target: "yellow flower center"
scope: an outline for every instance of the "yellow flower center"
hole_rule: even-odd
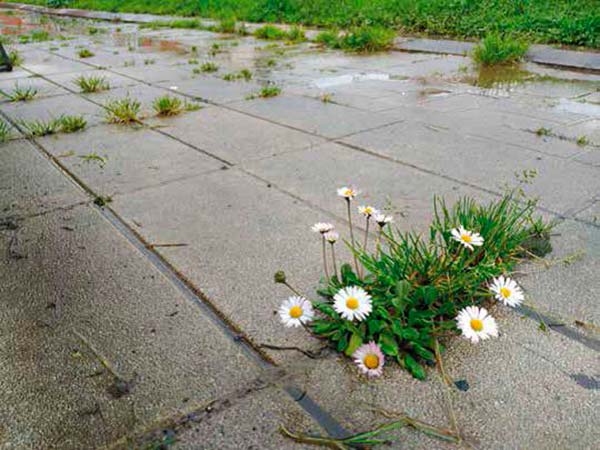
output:
[[[479,332],[483,330],[483,321],[479,319],[471,319],[470,324],[472,329],[475,331]]]
[[[505,298],[509,298],[511,295],[511,290],[505,287],[501,287],[503,288],[500,288],[500,292],[501,296]]]
[[[349,197],[353,195],[353,190],[351,189],[347,189],[344,191],[344,195]]]
[[[363,361],[364,365],[369,369],[376,369],[379,365],[379,358],[377,355],[373,354],[370,354],[366,355]]]
[[[461,237],[462,241],[467,243],[471,243],[472,239],[472,237],[471,236],[467,234],[462,234]]]
[[[301,307],[296,305],[292,307],[291,307],[289,311],[289,316],[295,319],[296,319],[302,316],[303,312]]]
[[[348,299],[347,297],[346,304],[347,308],[354,310],[358,308],[359,306],[359,300],[353,297],[349,297]]]

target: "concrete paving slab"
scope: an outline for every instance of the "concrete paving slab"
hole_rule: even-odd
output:
[[[536,307],[573,326],[575,320],[600,326],[600,310],[598,303],[600,292],[600,227],[569,220],[562,223],[555,228],[552,242],[553,252],[547,255],[549,268],[540,263],[532,263],[523,268],[524,276],[520,279],[523,286],[527,291],[530,302]],[[591,218],[594,214],[590,211],[587,215]],[[582,214],[583,219],[588,217]]]
[[[268,449],[277,450],[295,450],[312,448],[312,446],[297,443],[279,433],[279,427],[283,425],[289,429],[300,430],[305,433],[313,434],[324,434],[316,429],[313,423],[309,421],[298,405],[282,392],[271,389],[252,395],[233,403],[224,411],[210,415],[198,425],[177,434],[177,439],[173,449],[178,450],[209,450],[221,448],[256,450]]]
[[[179,66],[164,66],[152,67],[152,70],[148,70],[148,67],[128,66],[130,67],[123,67],[113,68],[113,72],[141,81],[148,83],[156,83],[165,82],[169,85],[166,87],[176,86],[183,80],[190,80],[193,76],[192,72],[187,67]]]
[[[248,96],[260,90],[260,85],[254,82],[244,83],[233,83],[208,76],[202,75],[197,75],[192,79],[175,82],[171,81],[161,82],[157,85],[168,88],[177,88],[173,90],[203,100],[216,103],[223,104],[244,100]],[[192,70],[190,67],[190,74]]]
[[[155,123],[160,126],[162,131],[204,150],[234,164],[250,160],[268,157],[278,154],[310,147],[324,143],[325,140],[237,112],[215,107],[208,107],[196,112],[190,112],[174,118],[161,119]]]
[[[0,232],[0,254],[6,255],[9,244],[24,257],[7,259],[0,270],[3,281],[0,290],[4,305],[2,309],[2,365],[0,375],[4,401],[0,407],[0,416],[3,428],[2,443],[9,448],[49,448],[57,446],[66,449],[97,448],[193,404],[202,404],[218,398],[226,392],[246,387],[259,373],[231,339],[225,335],[208,319],[101,217],[86,205],[69,211],[49,214],[22,222],[16,231]],[[10,241],[14,232],[18,243],[16,247]]]
[[[432,201],[434,194],[444,193],[449,203],[462,195],[469,195],[481,200],[489,198],[488,194],[449,180],[333,143],[330,143],[320,147],[278,156],[268,159],[244,164],[244,169],[305,200],[342,218],[346,216],[345,203],[336,196],[336,189],[345,185],[355,185],[365,193],[356,201],[356,206],[366,203],[381,208],[389,205],[396,214],[396,222],[400,228],[407,229],[413,227],[420,229],[430,221],[432,212]]]
[[[484,140],[463,138],[455,134],[432,129],[426,125],[403,122],[352,136],[343,141],[367,150],[456,179],[500,193],[506,185],[516,184],[515,174],[527,170],[537,170],[537,176],[533,184],[524,189],[532,195],[540,195],[540,205],[561,213],[567,214],[571,211],[577,211],[593,198],[600,188],[596,169],[548,156],[543,157],[532,151],[496,143],[492,145]]]
[[[308,336],[301,330],[287,331],[282,328],[275,315],[280,302],[290,294],[285,287],[273,284],[273,274],[282,268],[297,276],[318,282],[320,274],[320,242],[309,229],[312,224],[323,219],[323,214],[274,189],[250,176],[232,169],[116,197],[110,206],[148,242],[154,244],[177,243],[186,245],[182,247],[155,247],[158,251],[188,279],[193,282],[230,321],[238,326],[255,343],[276,343],[280,345],[296,345],[298,341],[309,342]],[[287,355],[273,355],[278,359]],[[295,257],[301,252],[302,258]]]
[[[220,169],[223,164],[218,161],[190,148],[155,131],[117,125],[100,125],[76,134],[64,134],[45,137],[37,140],[48,152],[60,159],[61,163],[89,187],[102,195],[120,194],[182,178],[193,176],[206,172]],[[87,159],[92,153],[106,160]]]
[[[35,121],[47,121],[62,115],[81,115],[86,119],[88,126],[98,124],[104,120],[104,109],[76,95],[69,94],[61,96],[44,98],[27,102],[8,103],[0,104],[0,110],[17,122],[22,121],[28,122]]]
[[[324,102],[314,99],[289,95],[285,95],[269,99],[258,99],[236,103],[232,108],[285,125],[330,138],[337,138],[365,130],[382,126],[400,120],[395,116],[382,113],[377,114],[357,110],[343,106]]]
[[[51,166],[29,142],[24,140],[14,140],[0,145],[0,216],[7,217],[36,214],[62,207],[68,207],[74,204],[85,201],[87,197],[61,174],[56,168]]]
[[[59,56],[53,55],[46,53],[42,59],[38,61],[32,61],[29,59],[25,59],[22,65],[24,69],[39,75],[48,75],[62,73],[76,72],[94,68],[89,65],[82,62],[68,60]]]

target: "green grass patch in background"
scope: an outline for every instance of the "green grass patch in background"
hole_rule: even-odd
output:
[[[209,17],[218,19],[235,16],[238,20],[254,22],[280,22],[318,26],[349,28],[362,25],[370,25],[396,29],[407,32],[468,38],[482,38],[493,32],[518,36],[532,42],[556,43],[600,48],[600,9],[598,0],[156,0],[63,0],[69,7],[119,12],[149,13]],[[45,6],[47,0],[23,0],[27,2]]]
[[[473,51],[473,57],[476,62],[482,65],[509,64],[519,62],[524,56],[528,49],[528,44],[521,40],[513,38],[509,36],[502,36],[496,33],[492,33],[484,38]]]

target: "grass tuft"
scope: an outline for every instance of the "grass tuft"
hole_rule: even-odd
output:
[[[77,132],[83,130],[87,126],[87,122],[85,118],[81,115],[74,116],[70,115],[64,115],[59,118],[60,124],[60,131],[66,133],[72,133]]]
[[[155,99],[153,103],[153,108],[158,116],[172,116],[177,115],[181,113],[185,110],[185,106],[183,102],[180,98],[168,95],[164,95]]]
[[[253,77],[252,72],[248,69],[242,69],[242,70],[236,73],[229,73],[224,75],[223,78],[226,81],[233,81],[240,80],[242,79],[246,81],[250,81]]]
[[[139,116],[141,108],[141,102],[128,96],[120,99],[114,99],[110,101],[105,105],[106,111],[106,120],[110,123],[123,124],[140,123],[140,118]]]
[[[11,129],[9,125],[4,120],[0,119],[0,142],[5,142],[10,138],[11,134]]]
[[[14,102],[25,101],[29,101],[36,97],[39,91],[35,88],[31,86],[24,87],[20,87],[17,82],[12,92],[8,93],[1,91],[2,95],[6,96],[10,101]]]
[[[396,34],[393,30],[376,26],[361,26],[353,28],[346,33],[341,34],[337,31],[333,30],[321,32],[315,39],[315,41],[331,48],[342,49],[346,51],[353,52],[369,53],[374,52],[389,50],[393,45]]]
[[[57,118],[53,118],[46,120],[19,121],[19,125],[23,128],[26,135],[30,137],[40,137],[55,134],[59,132],[61,128],[61,117]]]
[[[78,54],[79,58],[89,58],[95,56],[95,55],[93,52],[86,48],[79,50]]]
[[[215,72],[219,70],[219,66],[216,64],[212,62],[204,62],[200,67],[201,72],[208,73],[210,73]]]
[[[508,36],[503,36],[494,32],[484,38],[473,51],[473,59],[479,64],[484,66],[500,64],[512,64],[521,61],[528,49],[528,44],[521,40]]]
[[[272,40],[282,40],[286,39],[287,33],[283,30],[273,25],[265,25],[255,30],[254,35],[257,39]]]
[[[110,86],[108,82],[105,77],[101,76],[88,76],[88,77],[81,75],[73,81],[80,89],[82,93],[94,93],[102,91],[109,90]]]

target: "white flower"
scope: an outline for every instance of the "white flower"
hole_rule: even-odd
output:
[[[524,295],[522,290],[515,281],[507,277],[499,276],[498,278],[494,278],[490,286],[490,290],[494,293],[497,300],[502,302],[506,305],[513,307],[518,306],[524,299]]]
[[[297,327],[312,320],[314,316],[314,312],[312,304],[305,298],[296,296],[292,296],[283,302],[279,309],[279,314],[282,321],[287,327]]]
[[[375,377],[380,376],[383,372],[383,368],[385,361],[384,355],[379,347],[375,342],[372,341],[367,344],[361,345],[353,354],[354,361],[362,372],[369,377]]]
[[[338,233],[335,231],[329,231],[323,235],[324,237],[329,243],[334,244],[339,238],[339,233]]]
[[[393,222],[393,216],[384,214],[378,212],[378,213],[374,215],[374,219],[377,224],[381,227],[383,227],[387,224]]]
[[[318,232],[322,234],[324,234],[334,229],[334,225],[330,223],[325,223],[319,222],[314,224],[310,229],[314,232]]]
[[[495,320],[488,312],[485,308],[480,308],[476,306],[469,306],[460,311],[456,319],[458,328],[461,330],[462,334],[465,338],[470,339],[472,343],[476,343],[480,340],[484,340],[490,337],[498,337],[498,328]]]
[[[379,214],[378,210],[371,206],[364,206],[364,205],[358,207],[358,212],[368,218]]]
[[[346,198],[347,200],[351,200],[359,194],[359,191],[351,187],[348,187],[344,186],[344,187],[337,189],[337,194],[338,196]]]
[[[179,89],[178,86],[170,86],[169,89],[172,90],[177,90]]]
[[[452,237],[455,241],[459,242],[464,246],[472,250],[474,246],[479,246],[483,245],[484,240],[482,236],[478,233],[466,230],[462,225],[457,228],[451,230]]]
[[[344,318],[348,320],[356,319],[360,321],[366,318],[372,310],[371,296],[360,287],[352,286],[341,289],[335,294],[333,308]]]

